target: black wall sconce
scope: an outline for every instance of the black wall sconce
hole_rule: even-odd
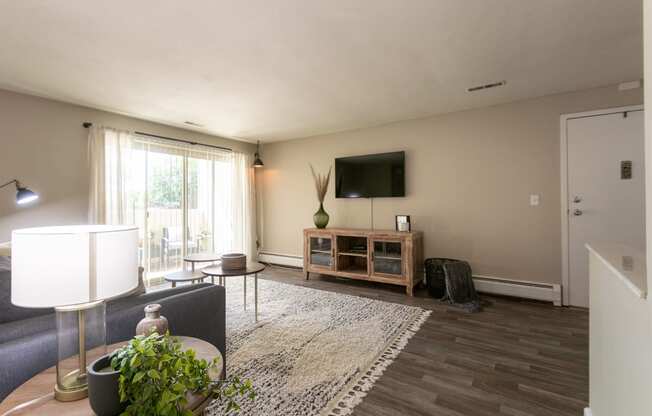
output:
[[[260,157],[259,152],[260,141],[258,141],[257,144],[257,148],[255,154],[255,159],[253,165],[254,168],[259,168],[264,167],[264,164]]]
[[[38,194],[25,187],[21,186],[21,184],[15,179],[2,185],[0,185],[0,189],[15,183],[16,189],[16,201],[18,205],[23,205],[36,200],[39,198]]]

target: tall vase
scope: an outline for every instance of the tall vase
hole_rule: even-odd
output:
[[[320,206],[318,211],[314,214],[313,219],[316,227],[320,229],[326,228],[327,225],[329,221],[329,216],[326,212],[323,207],[323,203],[320,203]]]

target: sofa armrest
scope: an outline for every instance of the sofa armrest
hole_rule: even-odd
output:
[[[107,317],[107,343],[114,343],[131,339],[135,334],[136,325],[144,316],[143,308],[148,303],[158,303],[162,305],[161,313],[168,319],[171,335],[188,336],[198,338],[208,342],[217,347],[224,357],[226,352],[225,321],[225,289],[220,286],[205,284],[206,285],[185,286],[175,289],[149,293],[135,297],[139,301],[135,304],[116,310],[110,310]],[[225,360],[222,367],[226,370]]]
[[[4,400],[12,391],[38,373],[56,364],[57,359],[56,338],[56,330],[52,329],[34,335],[16,339],[5,343],[0,344],[0,401]]]
[[[211,284],[203,283],[202,284],[184,285],[174,288],[170,288],[121,297],[111,300],[107,304],[107,315],[111,314],[118,310],[138,305],[142,305],[143,309],[148,304],[155,303],[160,299],[179,294],[194,291]]]

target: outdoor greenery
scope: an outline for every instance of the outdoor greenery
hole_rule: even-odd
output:
[[[187,404],[186,393],[190,392],[225,401],[228,411],[239,410],[238,399],[243,398],[254,399],[255,393],[249,380],[241,381],[236,376],[220,381],[211,380],[211,371],[219,369],[222,365],[218,358],[208,362],[203,359],[197,359],[192,348],[183,352],[181,342],[168,334],[162,335],[153,333],[147,336],[137,336],[126,345],[111,355],[111,365],[114,370],[120,371],[119,382],[120,401],[129,403],[122,416],[148,416],[152,415],[171,416],[191,416],[192,412],[184,408]]]
[[[151,170],[149,181],[149,199],[151,207],[177,209],[181,207],[182,194],[183,190],[183,173],[181,165],[177,163],[163,165],[155,165]],[[189,205],[194,208],[197,204],[196,199],[196,195],[198,187],[198,176],[199,172],[196,163],[189,163],[188,174]]]

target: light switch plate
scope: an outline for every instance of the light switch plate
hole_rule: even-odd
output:
[[[530,197],[530,206],[538,206],[540,201],[540,196],[537,194],[531,194]]]

